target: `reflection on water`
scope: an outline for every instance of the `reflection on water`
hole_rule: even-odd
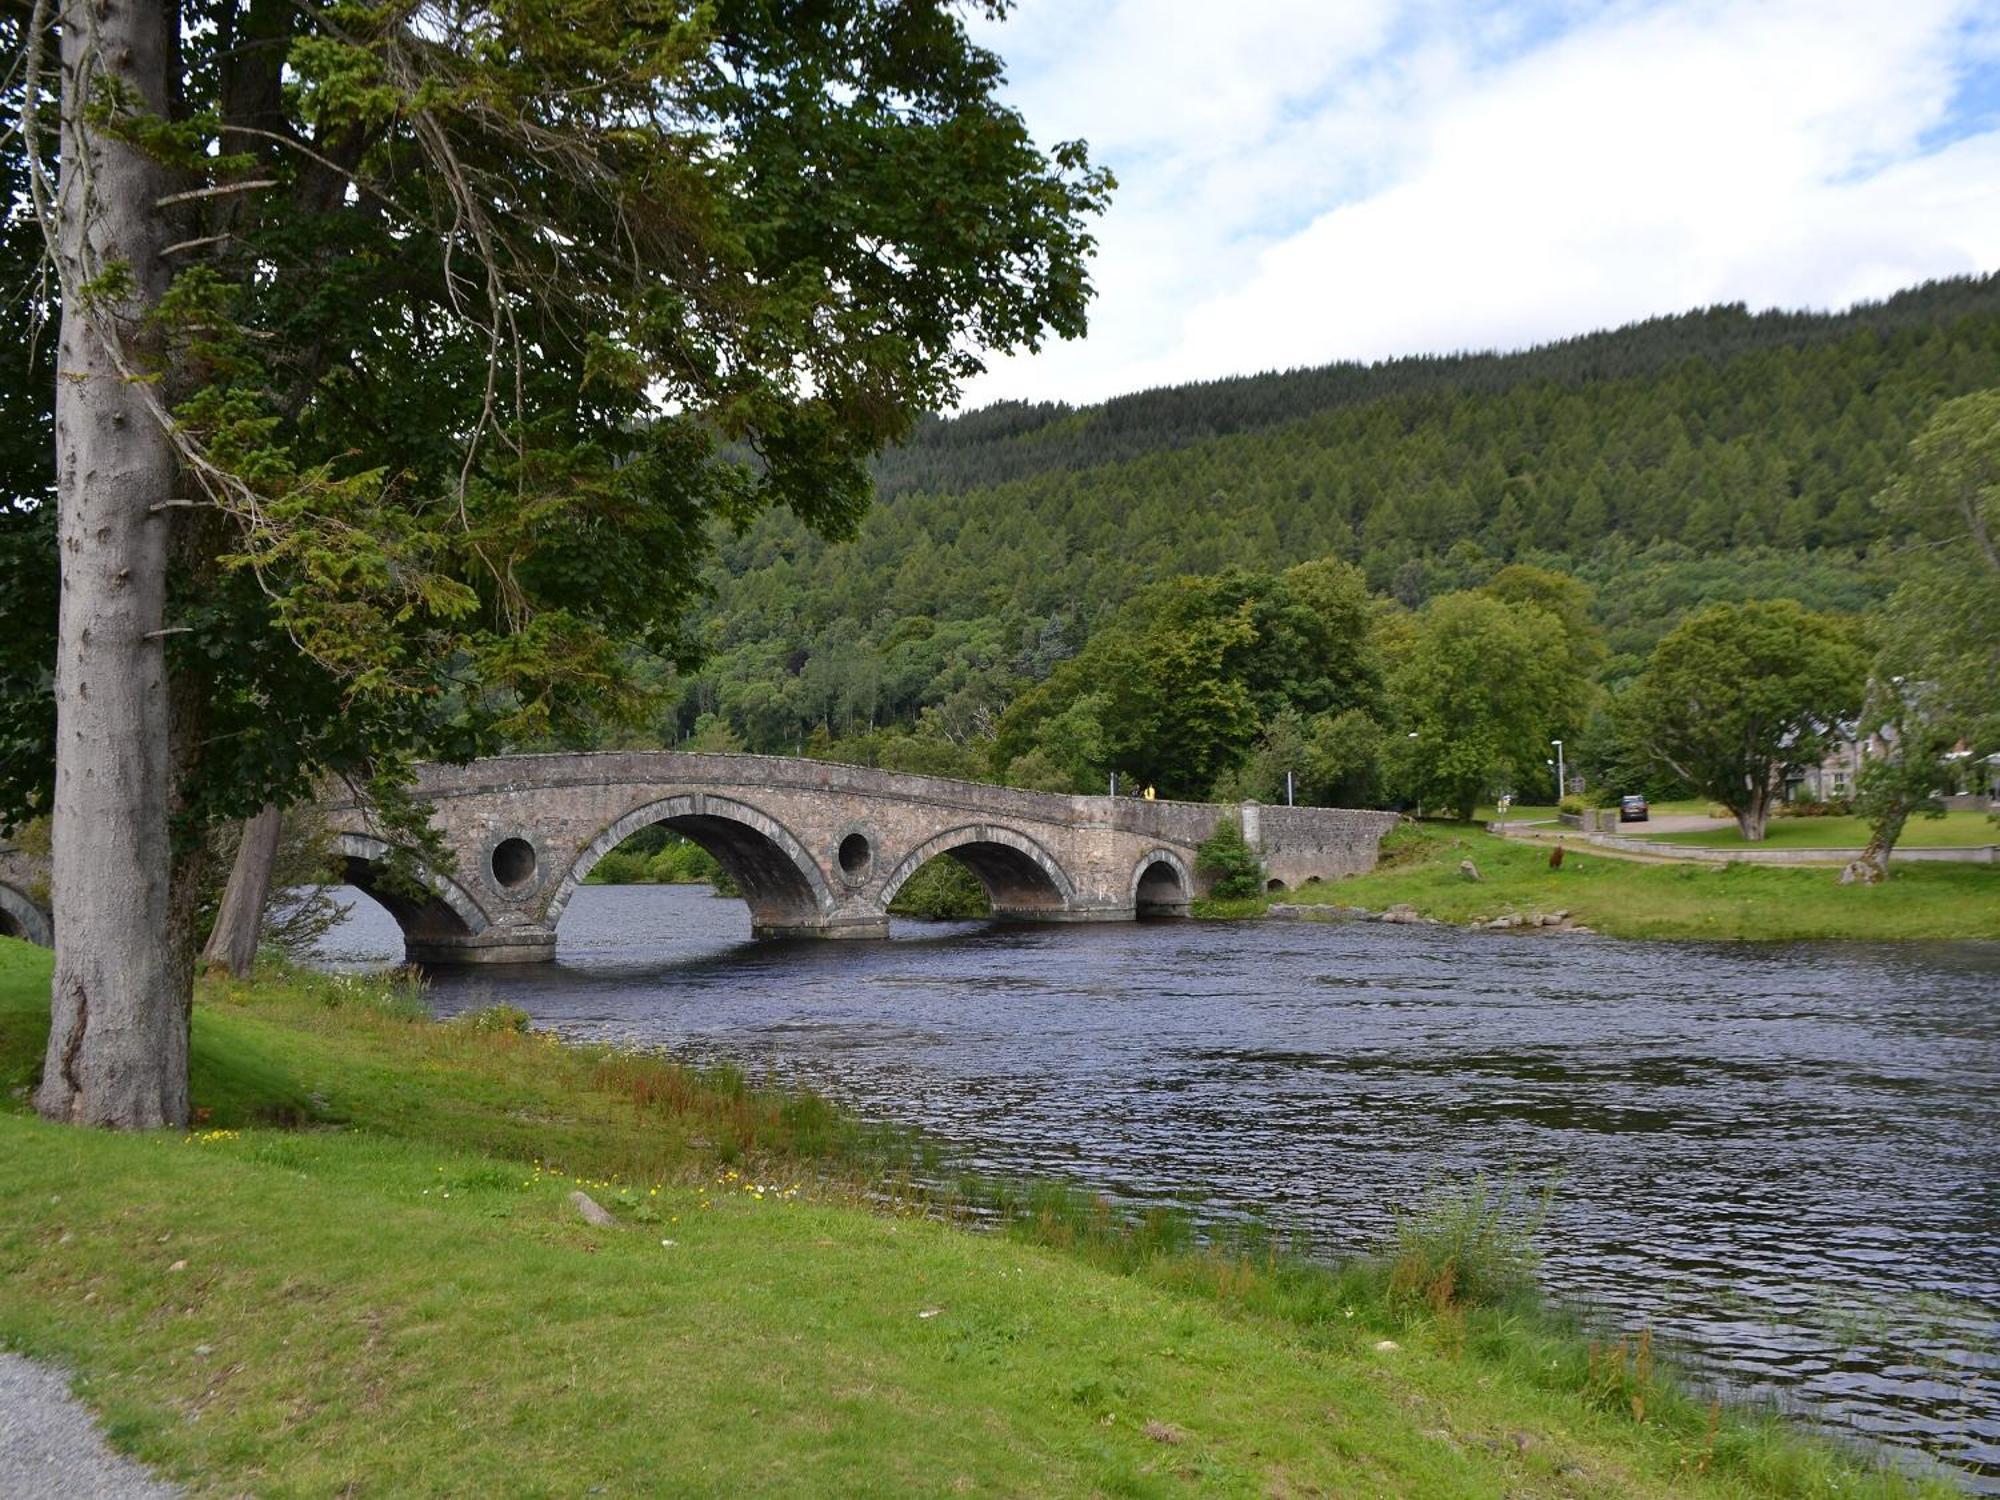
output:
[[[556,966],[440,973],[434,1003],[447,1012],[506,1000],[568,1035],[653,1044],[817,1087],[866,1115],[924,1126],[979,1171],[1065,1177],[1122,1195],[1265,1216],[1336,1251],[1367,1248],[1429,1181],[1476,1172],[1560,1175],[1545,1277],[1553,1290],[1669,1339],[1735,1388],[1902,1447],[1922,1448],[1980,1472],[1973,1486],[2000,1495],[2000,947],[1989,945],[1778,947],[1646,944],[1375,926],[1180,923],[1040,928],[908,923],[891,942],[750,943],[744,907],[695,888],[584,887],[566,912]],[[364,899],[326,948],[330,962],[381,962],[401,956],[394,924]]]

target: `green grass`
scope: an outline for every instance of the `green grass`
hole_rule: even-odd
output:
[[[1864,847],[1869,837],[1869,824],[1857,816],[1773,818],[1768,822],[1763,847],[1857,849]],[[1962,847],[2000,843],[2000,824],[1982,812],[1952,810],[1937,818],[1914,817],[1905,827],[1898,846],[1917,847]],[[1667,842],[1716,847],[1748,847],[1735,827],[1690,833],[1649,832],[1644,824],[1621,825],[1619,834]]]
[[[1384,843],[1385,858],[1375,872],[1339,881],[1309,884],[1280,898],[1286,902],[1352,905],[1378,910],[1406,903],[1425,915],[1455,923],[1568,909],[1574,921],[1604,933],[1634,938],[1806,939],[2000,939],[2000,867],[1965,864],[1900,865],[1881,886],[1840,886],[1832,869],[1763,867],[1746,864],[1656,864],[1592,854],[1583,845],[1568,846],[1561,870],[1549,869],[1551,845],[1507,840],[1472,827],[1424,824],[1399,827]],[[1470,857],[1483,878],[1475,884],[1459,874],[1460,863]]]
[[[908,1139],[870,1134],[811,1098],[747,1089],[737,1075],[545,1040],[506,1014],[434,1023],[395,982],[296,975],[205,989],[195,1015],[197,1133],[129,1136],[49,1126],[24,1107],[46,1033],[47,955],[0,940],[0,1345],[67,1365],[117,1445],[204,1495],[923,1495],[1888,1496],[1916,1488],[1767,1420],[1710,1412],[1625,1355],[1591,1347],[1513,1296],[1486,1304],[1435,1294],[1436,1274],[1398,1305],[1388,1267],[1316,1268],[1259,1247],[1204,1248],[1166,1217],[1123,1220],[1099,1199],[1045,1188],[1012,1198],[1006,1232],[971,1233],[912,1194],[861,1197],[883,1161],[911,1159]],[[620,1215],[618,1228],[586,1227],[563,1201],[579,1178]],[[1458,1206],[1422,1243],[1479,1242],[1481,1210]]]

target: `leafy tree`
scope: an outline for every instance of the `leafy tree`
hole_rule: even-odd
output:
[[[1076,654],[1015,702],[1000,723],[994,758],[1001,768],[1034,750],[1063,771],[1115,770],[1128,781],[1152,783],[1168,796],[1205,797],[1221,776],[1240,767],[1267,726],[1287,711],[1310,714],[1375,700],[1379,673],[1369,635],[1371,609],[1359,571],[1335,559],[1296,568],[1278,577],[1233,568],[1218,574],[1177,578],[1140,592]],[[1079,760],[1076,734],[1063,718],[1073,704],[1088,696],[1101,737],[1090,741],[1091,755]]]
[[[1883,495],[1883,507],[1907,538],[1890,559],[1900,583],[1878,625],[1882,646],[1862,730],[1877,732],[1887,748],[1863,767],[1857,779],[1857,808],[1872,822],[1869,843],[1853,872],[1862,880],[1879,881],[1909,816],[1943,810],[1935,795],[1944,780],[1943,757],[1951,752],[1975,764],[2000,747],[2000,535],[2000,391],[1988,391],[1945,403],[1912,445],[1907,467]]]
[[[30,173],[30,193],[54,239],[66,377],[56,392],[58,531],[66,560],[56,659],[55,903],[62,911],[44,1113],[130,1127],[184,1121],[190,960],[206,824],[303,797],[325,771],[368,777],[385,814],[412,756],[461,757],[501,743],[586,737],[639,708],[645,655],[692,662],[689,604],[715,521],[740,526],[776,506],[822,536],[851,532],[870,498],[869,459],[980,368],[980,354],[1080,332],[1088,296],[1086,224],[1110,186],[1076,143],[1038,152],[1018,115],[998,103],[999,59],[970,43],[951,5],[841,0],[818,6],[563,4],[277,6],[229,0],[115,6],[48,0],[22,31],[23,161],[42,162],[59,127],[61,181]],[[872,690],[857,679],[808,683],[833,718]]]
[[[1234,820],[1226,816],[1217,820],[1214,831],[1197,848],[1196,871],[1211,879],[1209,894],[1216,899],[1240,899],[1261,894],[1263,887],[1262,864]]]
[[[1466,821],[1500,778],[1538,775],[1551,735],[1572,720],[1584,683],[1575,670],[1569,641],[1558,619],[1535,604],[1510,604],[1484,593],[1452,593],[1431,601],[1419,617],[1408,655],[1390,680],[1389,697],[1407,740],[1395,776],[1403,795],[1446,807]]]
[[[1387,745],[1386,733],[1376,719],[1358,708],[1316,716],[1306,725],[1304,799],[1317,806],[1373,807],[1381,801],[1383,759]]]
[[[1633,689],[1630,702],[1635,730],[1644,736],[1650,753],[1687,783],[1732,811],[1745,840],[1762,840],[1772,800],[1781,793],[1785,772],[1821,760],[1831,732],[1860,708],[1866,663],[1847,626],[1786,600],[1716,605],[1676,629],[1660,643]]]
[[[1959,740],[1954,726],[1927,714],[1917,696],[1921,690],[1899,679],[1886,681],[1873,680],[1857,731],[1872,738],[1880,748],[1866,759],[1856,775],[1854,810],[1869,823],[1870,835],[1861,857],[1845,869],[1842,879],[1874,884],[1886,879],[1891,855],[1911,816],[1942,816],[1946,809],[1939,794],[1946,777],[1945,758]]]
[[[1603,664],[1606,656],[1602,630],[1595,618],[1594,590],[1574,576],[1517,562],[1500,570],[1483,586],[1483,591],[1507,603],[1534,605],[1555,618],[1562,628],[1574,671],[1580,676],[1592,676]]]

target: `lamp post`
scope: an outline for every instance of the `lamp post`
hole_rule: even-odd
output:
[[[1554,739],[1550,742],[1557,751],[1556,767],[1557,787],[1557,800],[1559,804],[1566,792],[1566,780],[1563,756],[1564,752],[1564,743],[1562,739]]]

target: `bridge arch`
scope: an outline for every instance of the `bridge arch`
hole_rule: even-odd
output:
[[[1131,885],[1131,897],[1135,914],[1141,916],[1187,915],[1196,888],[1193,876],[1179,854],[1169,848],[1157,847],[1144,854],[1134,867]]]
[[[973,872],[985,889],[995,915],[1043,915],[1072,911],[1077,901],[1076,885],[1051,854],[1033,838],[1002,825],[963,825],[932,837],[907,855],[884,882],[879,899],[885,910],[903,886],[924,864],[941,855],[951,855]]]
[[[553,930],[579,885],[598,862],[632,834],[661,823],[707,850],[742,890],[755,930],[779,931],[815,925],[834,908],[835,899],[820,868],[799,839],[780,822],[747,803],[719,795],[692,792],[652,801],[616,819],[585,846],[556,888],[547,908],[546,923]]]
[[[6,884],[0,884],[0,936],[17,938],[46,947],[53,946],[53,932],[48,918],[35,903],[23,893]]]
[[[345,881],[391,912],[412,948],[428,942],[452,943],[485,931],[491,924],[486,913],[455,879],[428,869],[419,873],[428,894],[419,895],[386,878],[393,846],[373,836],[349,832],[335,835],[332,843]]]

